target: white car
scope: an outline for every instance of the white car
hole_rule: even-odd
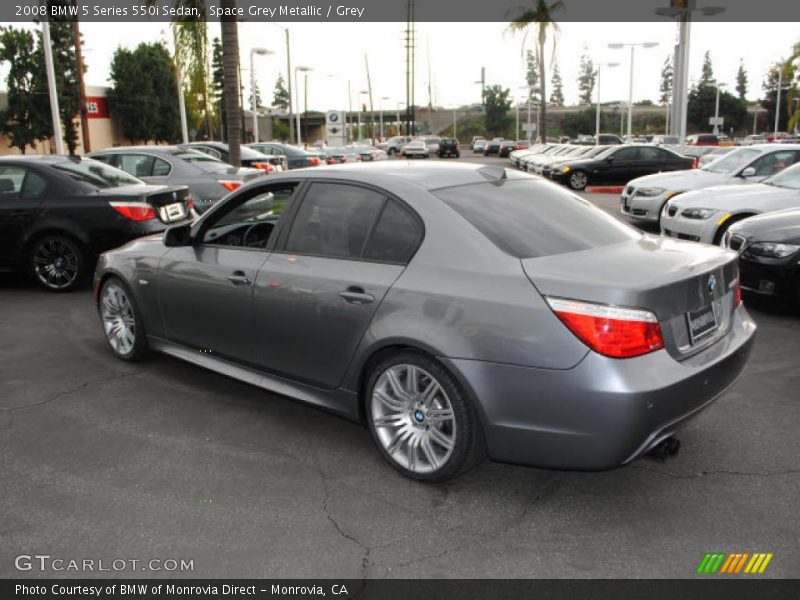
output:
[[[800,162],[759,183],[747,186],[735,185],[714,186],[706,189],[688,192],[670,200],[666,203],[661,219],[661,231],[664,236],[707,243],[720,244],[727,229],[736,222],[754,215],[791,208],[800,208]]]
[[[634,179],[624,187],[620,200],[620,211],[626,216],[635,221],[658,224],[665,203],[671,198],[688,191],[706,188],[717,185],[752,183],[757,183],[800,160],[800,144],[777,145],[773,144],[762,144],[736,149],[700,169],[695,169],[654,174]]]
[[[406,144],[400,151],[400,155],[406,158],[420,157],[425,158],[429,158],[430,151],[424,139],[414,139]]]

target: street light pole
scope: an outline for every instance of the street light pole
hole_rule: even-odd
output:
[[[611,63],[599,63],[597,66],[597,90],[596,113],[596,126],[595,145],[599,145],[600,126],[601,116],[601,99],[600,92],[601,70],[602,66],[608,66],[610,69],[619,65],[616,61]]]
[[[634,55],[635,47],[640,46],[644,48],[651,48],[659,46],[657,42],[645,42],[643,43],[611,43],[607,46],[612,49],[620,49],[626,46],[630,46],[630,64],[629,87],[628,116],[626,142],[630,144],[633,140],[632,131],[633,93],[634,71]]]
[[[262,56],[272,54],[272,52],[264,48],[255,47],[257,48],[251,48],[250,53],[251,88],[251,109],[253,113],[253,140],[256,144],[259,140],[259,133],[257,109],[256,81],[256,77],[254,65],[254,56],[257,54]]]
[[[720,89],[723,84],[715,82],[716,88],[715,113],[715,122],[713,132],[715,135],[718,134],[719,128],[718,122],[719,116],[720,92]]]
[[[379,103],[380,117],[380,137],[382,142],[384,138],[384,128],[383,111],[382,104],[384,100],[388,100],[390,98],[387,96],[383,96],[379,98],[380,105]]]
[[[46,72],[48,84],[52,123],[56,149],[56,154],[64,155],[64,144],[61,129],[61,123],[59,109],[58,98],[50,37],[49,20],[43,19],[41,24],[42,28],[43,44]]]
[[[777,90],[775,115],[774,134],[778,134],[779,122],[780,108],[781,94],[782,82],[783,64],[779,64],[779,73]]]
[[[295,99],[298,106],[296,112],[296,137],[298,146],[302,146],[301,131],[301,127],[299,105],[299,99],[298,72],[307,72],[312,70],[309,67],[299,65],[294,68],[295,84]]]

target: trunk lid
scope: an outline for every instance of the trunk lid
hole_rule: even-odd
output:
[[[727,333],[732,315],[735,285],[738,278],[736,254],[721,248],[646,235],[639,239],[584,251],[523,259],[522,264],[527,276],[542,295],[624,307],[644,309],[653,312],[659,321],[666,349],[677,359],[685,358],[712,344]],[[712,311],[716,325],[712,331],[699,332],[696,319],[702,311]]]
[[[166,224],[173,224],[190,217],[193,201],[189,188],[182,185],[130,185],[98,190],[98,194],[121,212],[117,207],[129,207],[139,212],[127,214],[145,215],[141,210],[151,206],[157,219]],[[144,218],[136,218],[133,220],[148,220]]]

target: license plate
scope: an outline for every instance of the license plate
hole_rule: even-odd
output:
[[[713,303],[697,311],[687,313],[687,320],[691,343],[693,344],[701,340],[716,331],[717,327],[717,320],[713,305]]]
[[[186,211],[183,203],[173,203],[168,205],[162,206],[159,210],[161,218],[164,222],[170,222],[182,219],[186,216]]]

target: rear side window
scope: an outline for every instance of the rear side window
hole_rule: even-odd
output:
[[[19,198],[25,178],[26,172],[24,168],[13,166],[0,166],[0,202],[4,199],[11,199],[15,200]]]
[[[361,258],[366,240],[385,202],[385,196],[372,190],[346,184],[313,183],[305,196],[294,220],[285,248],[286,252],[291,252],[339,258]]]
[[[408,210],[402,207],[396,201],[388,201],[372,233],[364,253],[364,259],[386,262],[405,264],[409,262],[420,242],[423,234],[421,226]]]
[[[153,156],[141,154],[123,154],[118,156],[118,166],[126,172],[136,177],[146,177],[151,175],[152,168],[154,160]]]
[[[152,176],[168,176],[171,171],[171,165],[166,161],[160,158],[156,157],[153,164],[152,171]]]
[[[499,183],[483,183],[437,190],[433,193],[468,221],[503,251],[517,258],[531,258],[592,249],[639,238],[641,234],[633,228],[623,224],[590,203],[564,190],[533,180],[518,180]]]

